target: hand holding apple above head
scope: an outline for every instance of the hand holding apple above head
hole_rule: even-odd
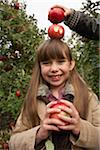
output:
[[[61,20],[61,22],[64,20],[65,17],[69,16],[72,13],[72,9],[65,7],[61,5],[55,5],[51,7],[51,10],[57,10],[58,9],[58,10],[63,10],[64,16],[63,19]],[[49,14],[50,14],[50,11],[49,11]],[[51,19],[51,22],[53,19]],[[56,12],[54,11],[54,12]],[[52,14],[52,12],[51,13]],[[62,18],[60,17],[60,18]],[[60,14],[61,14],[61,13]],[[53,15],[52,15],[53,16]],[[62,16],[62,15],[61,15]],[[48,17],[49,18],[49,17]],[[49,19],[50,20],[50,19]]]
[[[59,23],[63,21],[65,16],[64,15],[64,10],[62,8],[56,7],[58,8],[55,7],[53,8],[51,8],[48,14],[48,21],[49,19],[52,23],[56,24]]]
[[[64,30],[63,26],[59,25],[58,23],[62,22],[63,21],[65,17],[64,14],[64,10],[62,8],[56,7],[58,8],[55,7],[53,8],[51,8],[48,14],[48,20],[52,21],[50,22],[54,24],[52,25],[48,28],[48,34],[51,39],[59,39],[63,38],[64,34]]]

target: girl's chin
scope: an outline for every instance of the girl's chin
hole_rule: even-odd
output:
[[[57,82],[53,83],[55,82],[51,83],[53,82],[50,83],[51,87],[61,87],[65,84],[64,83],[60,83],[59,81],[59,83]]]

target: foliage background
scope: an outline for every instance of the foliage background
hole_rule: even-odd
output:
[[[34,65],[35,51],[40,43],[44,40],[47,33],[43,30],[40,31],[37,25],[37,19],[32,16],[27,16],[26,11],[26,6],[27,5],[23,4],[20,6],[16,7],[16,4],[19,4],[18,1],[14,0],[9,4],[7,0],[1,0],[0,3],[0,144],[4,143],[8,141],[11,133],[11,130],[20,112],[21,107],[26,93],[31,76],[33,65]],[[73,51],[73,55],[76,61],[76,64],[79,71],[82,76],[97,95],[99,96],[99,42],[97,41],[93,41],[80,36],[77,34],[73,32],[73,33],[72,37],[66,42],[72,47]],[[99,7],[100,2],[95,2],[95,3],[90,0],[86,0],[86,3],[83,3],[83,8],[80,10],[93,16],[98,17],[98,13]],[[19,90],[20,94],[20,96],[16,95],[16,94]]]
[[[25,4],[24,4],[19,7],[20,2],[19,4],[17,1],[13,1],[9,4],[8,1],[1,0],[3,1],[0,1],[0,132],[1,130],[0,135],[1,140],[7,140],[9,136],[7,134],[6,130],[11,128],[11,124],[15,124],[14,123],[20,112],[21,106],[25,96],[26,92],[30,79],[34,62],[35,55],[35,51],[42,40],[44,40],[44,35],[45,31],[40,31],[37,25],[37,21],[34,17],[34,15],[28,17],[26,14],[26,8]],[[19,96],[15,93],[19,91],[20,92]]]

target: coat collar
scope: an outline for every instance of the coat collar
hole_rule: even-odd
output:
[[[64,88],[63,94],[63,98],[72,102],[75,94],[74,93],[74,88],[72,84],[67,81]],[[46,102],[44,103],[48,103],[49,102],[47,98],[48,93],[50,93],[49,87],[45,84],[40,84],[39,88],[38,89],[37,98],[44,101]]]

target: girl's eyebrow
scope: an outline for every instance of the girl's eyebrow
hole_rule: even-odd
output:
[[[42,64],[45,63],[50,63],[52,61],[48,60],[44,60],[39,62]]]

